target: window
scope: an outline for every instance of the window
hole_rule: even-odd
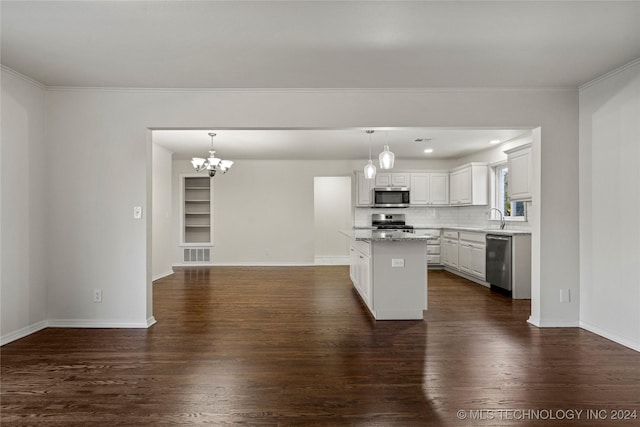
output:
[[[509,198],[508,191],[508,170],[507,163],[506,163],[495,166],[495,182],[494,207],[498,209],[503,213],[506,220],[525,220],[526,216],[525,202],[519,201],[512,202]]]

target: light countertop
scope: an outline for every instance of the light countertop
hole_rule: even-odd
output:
[[[505,235],[509,236],[520,235],[530,235],[532,231],[505,229],[501,230],[496,228],[478,228],[470,227],[448,226],[414,226],[414,230],[417,232],[421,230],[445,230],[460,231],[477,232],[489,234]],[[353,227],[353,231],[360,230],[377,230],[373,227]]]
[[[385,230],[363,229],[357,228],[359,229],[347,230],[341,230],[342,233],[353,240],[360,241],[424,241],[425,243],[429,240],[437,239],[438,237],[427,235],[418,230],[414,233],[407,233],[402,231],[392,230]]]
[[[442,230],[463,231],[475,232],[479,232],[489,234],[505,235],[509,236],[518,235],[529,235],[532,233],[529,231],[521,230],[499,229],[463,227],[454,227],[441,227]]]

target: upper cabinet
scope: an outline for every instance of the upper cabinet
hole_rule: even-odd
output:
[[[375,177],[375,187],[410,187],[410,173],[396,173],[378,172]]]
[[[411,205],[449,205],[449,174],[446,172],[423,172],[421,173],[410,173],[410,188],[411,186],[410,201]]]
[[[508,192],[510,200],[515,201],[522,201],[531,200],[531,193],[533,177],[532,173],[533,171],[532,163],[531,144],[527,144],[505,151],[508,158]]]
[[[356,172],[355,191],[355,206],[362,207],[371,207],[373,203],[373,187],[410,187],[410,205],[415,206],[443,206],[486,205],[488,201],[488,167],[486,163],[471,163],[455,169],[450,172],[435,171],[393,173],[377,173],[375,179],[366,179],[363,172]]]
[[[373,203],[372,189],[374,188],[374,179],[368,179],[365,177],[363,172],[356,172],[356,206],[371,206]]]
[[[449,184],[450,188],[450,205],[488,205],[488,165],[485,163],[471,163],[457,168],[451,171]]]

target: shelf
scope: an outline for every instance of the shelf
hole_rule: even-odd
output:
[[[210,244],[213,227],[212,225],[211,210],[213,203],[211,195],[211,181],[208,176],[202,177],[186,176],[182,182],[182,190],[181,197],[183,201],[182,212],[182,244],[192,245],[197,244]]]

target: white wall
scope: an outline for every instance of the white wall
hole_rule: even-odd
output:
[[[234,159],[234,166],[229,173],[213,177],[213,211],[214,239],[213,258],[214,264],[235,265],[313,265],[315,257],[314,178],[332,176],[352,176],[354,171],[364,168],[367,160],[345,161],[325,160],[303,161],[286,161]],[[179,178],[181,174],[194,174],[193,168],[189,160],[174,160],[172,165],[174,236],[173,265],[182,264],[182,249],[179,245],[180,198]],[[434,166],[432,161],[397,160],[399,167],[410,169],[426,169]]]
[[[583,327],[605,336],[640,351],[640,216],[640,60],[627,67],[580,89],[580,200],[581,264],[580,320]]]
[[[47,312],[46,262],[45,237],[47,198],[47,159],[45,147],[46,92],[43,87],[3,68],[1,76],[1,173],[1,271],[0,280],[1,314],[0,342],[4,343],[24,336],[46,326]]]
[[[174,243],[173,237],[174,233],[173,226],[172,167],[172,152],[163,147],[152,143],[152,260],[152,270],[153,280],[172,274],[172,259]]]
[[[541,232],[533,235],[534,265],[540,265],[539,307],[534,307],[532,318],[537,324],[578,323],[578,303],[560,304],[558,298],[559,288],[578,288],[578,181],[577,92],[569,90],[356,90],[293,90],[183,91],[52,89],[48,93],[49,144],[56,149],[49,152],[50,169],[47,190],[50,194],[50,227],[48,238],[58,249],[50,255],[50,310],[53,318],[140,323],[152,314],[148,300],[151,278],[147,271],[147,226],[131,217],[132,206],[145,203],[151,184],[147,177],[152,157],[147,155],[147,128],[244,128],[287,127],[337,128],[379,126],[504,127],[542,128],[542,146],[539,152],[542,169],[539,223]],[[294,262],[313,258],[312,235],[296,234],[290,229],[313,231],[312,212],[285,224],[276,222],[273,239],[296,239],[285,254]],[[243,197],[241,190],[260,178],[276,185],[289,178],[285,175],[265,176],[264,164],[237,166],[229,176],[235,190],[216,190],[218,195],[227,193],[226,201],[232,205]],[[296,210],[312,211],[312,181],[308,180],[308,196],[296,197]],[[263,237],[252,242],[257,249],[244,257],[259,258],[267,244],[274,244]],[[105,303],[91,303],[91,289],[95,287],[104,288]],[[226,220],[236,220],[241,227],[251,222],[251,214],[238,212]],[[237,238],[231,229],[217,235],[223,241]],[[221,259],[237,259],[242,253],[215,253]],[[78,159],[100,159],[100,174],[95,174],[95,162],[78,162]],[[269,200],[260,198],[254,201],[256,208]],[[300,166],[300,176],[310,173]],[[325,170],[326,175],[337,175],[334,170]]]
[[[337,175],[350,175],[355,167],[352,161],[275,161],[234,159],[235,163],[231,171],[223,175],[216,175],[213,179],[213,201],[214,246],[212,258],[215,265],[313,265],[315,253],[314,214],[314,178],[318,176]],[[174,199],[179,198],[179,175],[195,172],[188,160],[173,160]],[[174,264],[180,264],[182,255],[179,245],[179,237],[176,233],[175,238]],[[174,229],[179,230],[179,202],[174,202]]]
[[[340,177],[314,177],[314,216],[315,264],[349,265],[349,240],[339,231],[344,230],[350,230],[353,222],[353,215],[352,210],[353,202],[351,189],[352,185],[352,176],[344,176]]]
[[[151,194],[151,158],[146,127],[136,124],[147,109],[127,92],[79,91],[58,92],[49,90],[47,96],[48,150],[47,154],[49,178],[46,187],[49,197],[47,209],[49,227],[45,235],[52,250],[48,253],[49,299],[50,324],[56,326],[145,327],[152,322],[150,302],[147,298],[151,285],[147,241],[150,207],[146,193]],[[103,301],[99,304],[92,302],[93,289],[103,289]],[[133,219],[133,206],[143,206],[143,220]]]

